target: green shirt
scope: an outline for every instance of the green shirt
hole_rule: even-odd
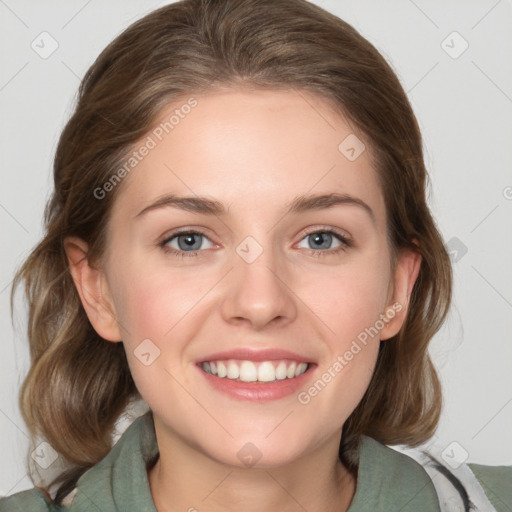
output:
[[[482,495],[472,507],[455,507],[454,496],[438,496],[441,481],[450,482],[441,471],[432,477],[421,464],[410,457],[376,441],[371,437],[363,436],[358,448],[359,462],[356,492],[348,512],[402,512],[461,511],[465,510],[488,512],[512,512],[512,466],[486,466],[475,464],[467,464],[465,469],[471,468],[470,475],[474,480],[473,484]],[[136,419],[123,434],[105,458],[84,473],[77,482],[73,499],[69,505],[52,505],[48,498],[36,488],[20,492],[0,500],[0,512],[23,512],[52,511],[89,512],[93,511],[110,512],[121,511],[156,512],[148,481],[147,468],[157,457],[158,451],[152,416],[148,413]],[[473,496],[469,490],[470,503],[474,503]],[[199,510],[204,508],[198,503],[195,507]]]

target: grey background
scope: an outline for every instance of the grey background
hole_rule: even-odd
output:
[[[512,464],[512,126],[512,5],[505,0],[457,1],[396,0],[316,1],[314,1],[352,24],[382,52],[394,68],[410,98],[424,136],[426,163],[431,175],[430,204],[443,235],[453,252],[455,277],[454,305],[446,325],[433,341],[430,350],[443,382],[445,405],[439,429],[430,447],[452,458],[487,464]],[[52,159],[60,132],[71,111],[80,79],[102,49],[129,24],[165,2],[134,0],[102,2],[95,0],[29,1],[0,0],[0,48],[1,164],[0,217],[2,231],[0,285],[1,356],[0,361],[0,495],[7,495],[32,487],[24,465],[29,440],[17,404],[18,390],[29,365],[25,312],[19,293],[12,330],[8,299],[13,272],[42,235],[42,213],[50,192]],[[43,59],[30,45],[40,44],[43,30],[59,43],[56,52]],[[466,40],[469,47],[455,59]],[[44,48],[51,48],[48,38]]]

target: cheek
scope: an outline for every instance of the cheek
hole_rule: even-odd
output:
[[[310,387],[302,390],[299,401],[312,417],[324,417],[324,427],[328,430],[338,428],[357,406],[367,389],[374,371],[380,344],[379,327],[377,323],[385,305],[389,273],[384,265],[371,268],[366,266],[359,269],[354,265],[332,274],[327,278],[316,280],[316,284],[310,286],[310,299],[316,301],[312,309],[321,320],[326,350],[317,370],[317,375]]]
[[[157,274],[141,267],[135,272],[119,268],[116,281],[116,311],[123,335],[123,342],[130,370],[138,391],[149,404],[154,404],[161,400],[161,390],[173,385],[172,375],[175,370],[175,363],[180,360],[185,343],[179,340],[187,340],[182,331],[186,323],[181,321],[197,300],[198,290],[188,284],[183,277],[173,279],[162,273]],[[127,275],[133,275],[128,281],[122,278]]]
[[[142,266],[135,271],[121,268],[116,280],[116,312],[127,337],[132,343],[137,341],[137,338],[149,338],[157,340],[162,340],[169,335],[173,328],[197,303],[204,293],[193,273],[179,272],[152,271]],[[123,279],[123,275],[130,275],[134,276],[128,280]]]
[[[350,264],[333,267],[323,273],[316,273],[313,279],[303,282],[301,296],[324,324],[330,333],[330,338],[335,339],[340,349],[363,330],[374,325],[386,306],[386,301],[390,279],[390,272],[388,263],[385,259],[379,260],[375,258],[362,258]]]
[[[318,369],[317,383],[310,389],[304,390],[303,403],[316,402],[314,406],[318,412],[327,415],[331,412],[330,421],[333,429],[340,418],[346,418],[358,404],[367,389],[374,370],[380,344],[379,332],[382,327],[378,321],[385,308],[390,276],[389,260],[374,255],[383,253],[373,250],[367,257],[359,257],[348,264],[330,268],[325,274],[316,273],[314,281],[304,285],[301,295],[321,321],[327,350]],[[316,396],[321,394],[323,398],[316,400]]]

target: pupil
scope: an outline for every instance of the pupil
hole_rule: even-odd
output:
[[[187,234],[185,235],[181,235],[178,240],[179,241],[178,245],[180,246],[180,249],[186,249],[191,248],[198,249],[200,245],[200,241],[198,247],[193,247],[199,242],[195,241],[194,242],[194,237],[198,236],[194,234]],[[185,247],[184,248],[180,240],[184,240]]]
[[[330,234],[326,233],[317,233],[319,234],[315,234],[314,237],[315,243],[320,243],[321,246],[323,242],[327,243],[327,247],[329,244],[329,242],[332,236]]]

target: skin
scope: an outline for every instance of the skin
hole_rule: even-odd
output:
[[[305,92],[232,89],[195,96],[199,104],[124,178],[109,221],[109,243],[102,264],[95,267],[86,260],[87,243],[75,237],[67,239],[65,245],[74,281],[92,326],[108,342],[123,342],[136,387],[153,411],[160,458],[147,475],[157,510],[239,510],[241,502],[246,511],[347,510],[355,492],[356,480],[338,460],[338,447],[344,423],[365,394],[375,366],[380,341],[394,336],[403,325],[410,295],[420,267],[420,256],[409,251],[399,252],[394,273],[386,235],[385,202],[367,151],[351,162],[337,148],[354,129],[322,98]],[[268,402],[239,401],[210,387],[195,366],[198,359],[211,353],[241,347],[288,349],[307,356],[317,364],[304,390],[350,347],[352,341],[396,302],[403,308],[306,406],[298,402],[296,394]],[[211,216],[164,207],[135,218],[136,214],[166,192],[210,197],[230,208],[224,217]],[[348,204],[283,216],[284,205],[300,194],[335,192],[351,194],[365,202],[374,212],[375,221],[362,207]],[[193,228],[206,234],[193,240],[203,244],[195,256],[181,258],[164,252],[157,242],[179,228]],[[319,244],[312,235],[328,228],[337,229],[354,243],[335,255],[340,243],[335,237],[312,255]],[[248,235],[261,245],[263,253],[249,265],[235,250]],[[160,356],[146,367],[133,352],[147,338],[160,350]],[[249,441],[261,452],[261,460],[247,468],[236,454]],[[164,121],[180,103],[174,103],[161,112]],[[178,250],[178,238],[167,244]]]

